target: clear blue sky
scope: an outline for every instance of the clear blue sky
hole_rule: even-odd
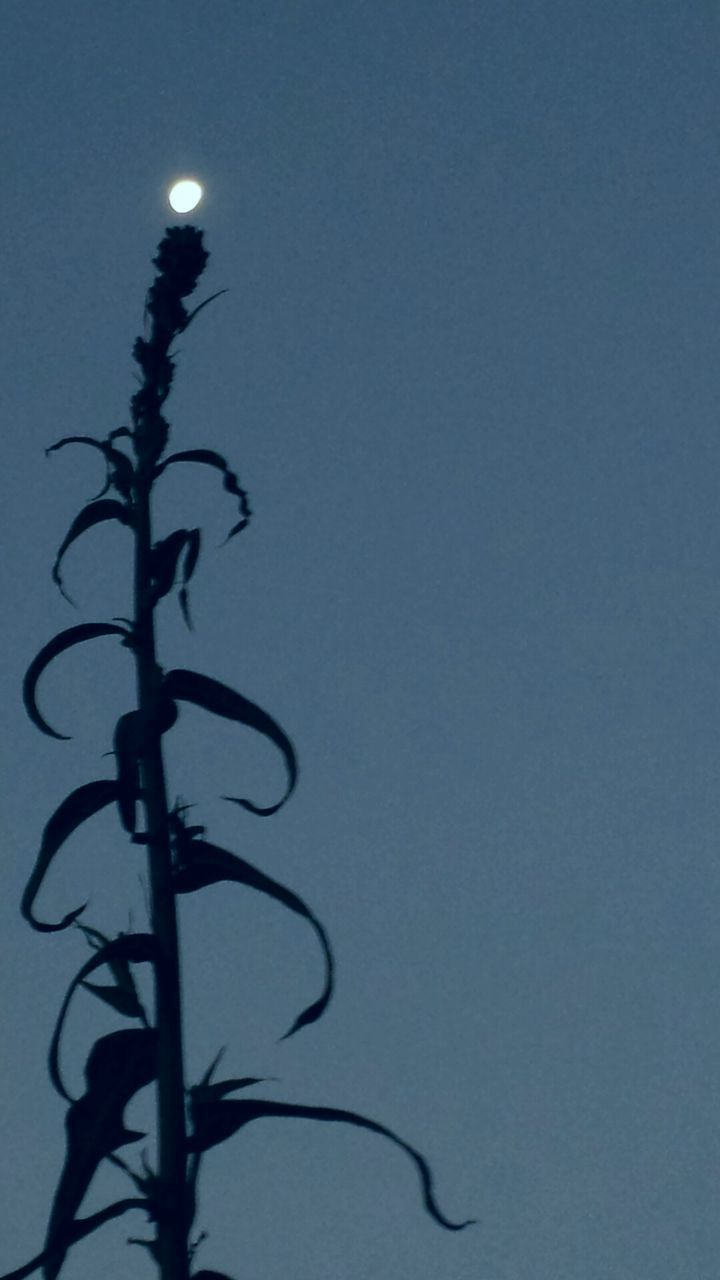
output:
[[[0,7],[2,240],[0,367],[3,662],[0,1131],[6,1153],[0,1264],[9,1270],[39,1249],[63,1151],[63,1109],[45,1077],[45,1048],[65,985],[86,953],[77,934],[34,935],[16,910],[45,819],[70,789],[111,772],[111,729],[134,698],[130,658],[110,640],[65,656],[43,682],[43,707],[73,742],[45,740],[23,717],[18,688],[29,658],[59,628],[129,612],[130,540],[111,525],[93,530],[66,560],[74,612],[49,581],[53,555],[73,516],[102,480],[90,450],[42,456],[59,435],[107,432],[125,421],[151,256],[168,220],[163,194],[171,178],[190,170],[208,184],[202,219],[212,257],[203,289],[230,288],[186,334],[169,409],[176,447],[217,447],[238,468],[257,514],[241,538],[216,551],[236,512],[211,475],[169,477],[158,504],[158,529],[202,523],[208,536],[192,592],[197,631],[186,634],[174,601],[162,605],[161,658],[228,681],[276,715],[298,745],[302,778],[295,798],[265,822],[218,800],[240,789],[270,803],[282,780],[273,749],[188,709],[168,743],[171,791],[195,802],[211,838],[257,862],[313,904],[336,942],[338,994],[322,1023],[276,1043],[321,980],[318,950],[303,923],[237,887],[183,901],[189,1076],[196,1080],[222,1043],[231,1074],[271,1075],[274,1098],[354,1108],[391,1126],[431,1158],[443,1211],[480,1225],[450,1236],[422,1214],[414,1170],[374,1136],[296,1122],[262,1121],[209,1156],[199,1225],[211,1232],[197,1263],[252,1280],[715,1280],[720,1243],[718,1212],[720,623],[717,7],[706,0],[370,1],[6,0]],[[92,897],[87,919],[109,933],[144,921],[141,850],[127,846],[110,814],[93,819],[56,865],[40,903],[49,917]],[[127,1218],[72,1251],[62,1280],[152,1280],[146,1255],[121,1243],[142,1225]],[[88,995],[69,1019],[65,1065],[76,1089],[91,1041],[116,1023]],[[97,1209],[126,1184],[102,1174],[86,1206]],[[142,1099],[128,1113],[137,1128],[152,1122]]]

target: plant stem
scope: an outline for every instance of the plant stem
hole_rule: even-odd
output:
[[[161,673],[156,660],[154,613],[151,591],[151,517],[150,504],[151,476],[147,467],[138,470],[135,494],[136,539],[135,548],[135,612],[136,670],[139,708],[144,724],[150,726],[144,736],[140,765],[147,834],[152,923],[160,954],[155,970],[155,1023],[158,1034],[157,1114],[158,1118],[157,1259],[162,1280],[189,1280],[188,1241],[189,1224],[187,1210],[185,1100],[178,936],[169,833],[167,797],[160,731]]]

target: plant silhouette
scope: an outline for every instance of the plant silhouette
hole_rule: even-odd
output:
[[[41,1252],[1,1280],[22,1280],[41,1268],[45,1280],[56,1280],[71,1247],[110,1220],[136,1209],[150,1222],[151,1239],[132,1241],[147,1248],[164,1280],[229,1280],[213,1270],[193,1271],[196,1192],[202,1155],[258,1118],[277,1117],[349,1124],[382,1135],[403,1150],[417,1169],[425,1210],[444,1228],[457,1231],[469,1223],[448,1221],[436,1203],[430,1169],[423,1156],[384,1125],[347,1110],[231,1096],[262,1082],[254,1076],[215,1079],[220,1053],[196,1085],[185,1088],[176,898],[219,882],[233,882],[261,892],[304,919],[315,933],[323,955],[325,975],[322,991],[295,1019],[286,1037],[321,1018],[333,994],[334,962],[327,931],[298,895],[242,858],[206,840],[204,828],[186,823],[187,805],[168,803],[162,739],[178,718],[179,704],[188,703],[257,731],[278,749],[286,771],[285,791],[271,806],[261,807],[248,797],[225,797],[256,816],[271,816],[288,800],[297,782],[297,758],[290,738],[269,714],[238,692],[208,676],[186,669],[163,670],[156,653],[155,612],[160,600],[176,589],[185,623],[190,626],[189,589],[201,552],[200,529],[183,527],[156,541],[152,535],[151,494],[168,468],[182,463],[214,468],[239,512],[227,539],[237,537],[252,517],[246,492],[222,455],[204,447],[166,454],[170,427],[162,412],[176,372],[171,345],[216,294],[189,311],[183,301],[192,294],[208,260],[200,229],[186,225],[168,229],[153,260],[157,273],[146,299],[147,337],[138,337],[132,350],[142,378],[130,404],[131,424],[113,431],[104,439],[68,435],[47,452],[81,443],[100,452],[106,465],[106,485],[76,516],[60,546],[52,570],[53,580],[69,600],[62,572],[66,553],[77,539],[102,521],[115,520],[127,528],[134,541],[134,617],[73,625],[50,640],[30,664],[22,687],[27,714],[43,733],[61,739],[67,737],[47,722],[38,704],[38,684],[47,667],[72,646],[111,636],[129,651],[136,666],[137,706],[120,716],[113,733],[114,776],[85,782],[66,797],[47,821],[21,903],[22,916],[38,931],[53,932],[75,926],[93,952],[74,975],[60,1009],[48,1052],[51,1084],[66,1102],[66,1151]],[[130,841],[147,847],[151,929],[110,937],[81,920],[86,904],[73,907],[57,922],[41,920],[34,903],[50,866],[70,836],[90,817],[112,805]],[[85,1092],[75,1100],[67,1090],[60,1065],[63,1029],[70,1002],[80,990],[90,993],[131,1024],[97,1039],[85,1064]],[[147,1136],[125,1127],[124,1109],[139,1091],[154,1084],[157,1098],[156,1167],[144,1152],[139,1165],[132,1166],[117,1152]],[[103,1159],[112,1162],[128,1176],[134,1193],[82,1218],[78,1215],[91,1182]],[[137,966],[151,966],[155,1004],[151,1017],[145,1009],[136,980]],[[105,981],[90,980],[104,969]]]

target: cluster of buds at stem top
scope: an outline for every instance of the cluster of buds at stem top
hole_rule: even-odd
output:
[[[133,355],[142,372],[143,379],[141,389],[132,397],[131,406],[135,449],[141,465],[152,466],[162,453],[168,439],[169,425],[161,413],[161,408],[170,391],[174,372],[174,362],[168,353],[173,339],[186,328],[191,318],[182,302],[194,290],[209,256],[202,243],[202,232],[192,225],[168,228],[153,262],[159,271],[147,295],[146,313],[151,319],[150,339],[139,337],[134,344]]]

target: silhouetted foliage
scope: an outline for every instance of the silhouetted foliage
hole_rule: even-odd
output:
[[[61,1006],[49,1049],[49,1073],[53,1086],[67,1103],[65,1160],[52,1204],[43,1251],[2,1280],[21,1280],[42,1268],[45,1280],[57,1280],[69,1248],[109,1221],[133,1209],[141,1209],[155,1230],[151,1240],[132,1240],[147,1247],[163,1280],[189,1280],[199,1239],[191,1242],[201,1155],[257,1118],[278,1117],[350,1124],[383,1136],[402,1149],[417,1167],[426,1211],[443,1227],[455,1231],[469,1224],[447,1220],[437,1205],[429,1166],[422,1156],[387,1127],[347,1110],[262,1099],[233,1099],[226,1095],[262,1083],[255,1075],[213,1081],[220,1053],[197,1084],[186,1090],[184,1081],[175,897],[227,881],[258,891],[308,921],[321,947],[325,971],[322,992],[298,1014],[284,1039],[321,1018],[334,990],[334,962],[328,934],[316,915],[297,894],[239,856],[205,840],[205,828],[185,824],[186,805],[167,803],[162,737],[175,725],[180,704],[188,703],[252,729],[272,742],[281,754],[286,774],[285,792],[271,805],[262,807],[246,797],[224,797],[256,816],[271,816],[290,798],[298,778],[297,758],[290,738],[269,714],[239,692],[206,675],[181,668],[163,672],[155,652],[154,613],[159,601],[176,589],[183,617],[190,627],[188,588],[200,558],[201,536],[198,528],[180,528],[154,542],[151,530],[151,490],[169,466],[183,463],[208,466],[221,473],[224,491],[237,500],[240,518],[229,530],[228,541],[246,528],[252,514],[246,492],[222,455],[208,448],[189,449],[163,457],[170,429],[161,411],[174,380],[173,342],[216,294],[188,312],[183,302],[194,290],[208,258],[199,229],[186,226],[169,228],[153,260],[158,272],[145,301],[150,334],[137,338],[132,351],[142,378],[130,404],[132,426],[115,429],[104,440],[86,436],[65,436],[46,452],[81,443],[101,452],[107,469],[103,490],[76,515],[57,552],[51,576],[69,601],[60,567],[74,542],[100,522],[116,520],[130,532],[135,544],[135,611],[132,621],[83,623],[64,630],[45,644],[29,666],[22,690],[27,713],[39,730],[57,739],[67,738],[48,723],[37,706],[37,682],[54,659],[79,643],[102,637],[118,637],[137,665],[138,705],[120,716],[113,732],[115,777],[88,781],[72,791],[49,817],[21,903],[22,916],[39,932],[55,932],[75,925],[93,951],[73,978]],[[113,803],[132,842],[147,846],[151,896],[151,931],[110,937],[80,920],[88,904],[72,908],[57,922],[44,921],[35,913],[35,902],[54,859],[77,828]],[[85,1093],[73,1100],[63,1080],[59,1056],[68,1005],[78,991],[88,992],[120,1016],[141,1024],[101,1036],[90,1049],[85,1068]],[[124,1126],[124,1110],[136,1093],[155,1082],[158,1092],[157,1169],[143,1155],[141,1169],[133,1168],[116,1152],[146,1136]],[[82,1219],[77,1216],[95,1173],[104,1159],[123,1170],[138,1192]],[[144,963],[152,967],[155,998],[154,1018],[147,1017],[134,976],[135,967]],[[230,1280],[217,1271],[194,1270],[194,1280]],[[108,971],[111,981],[89,981],[100,968]]]

